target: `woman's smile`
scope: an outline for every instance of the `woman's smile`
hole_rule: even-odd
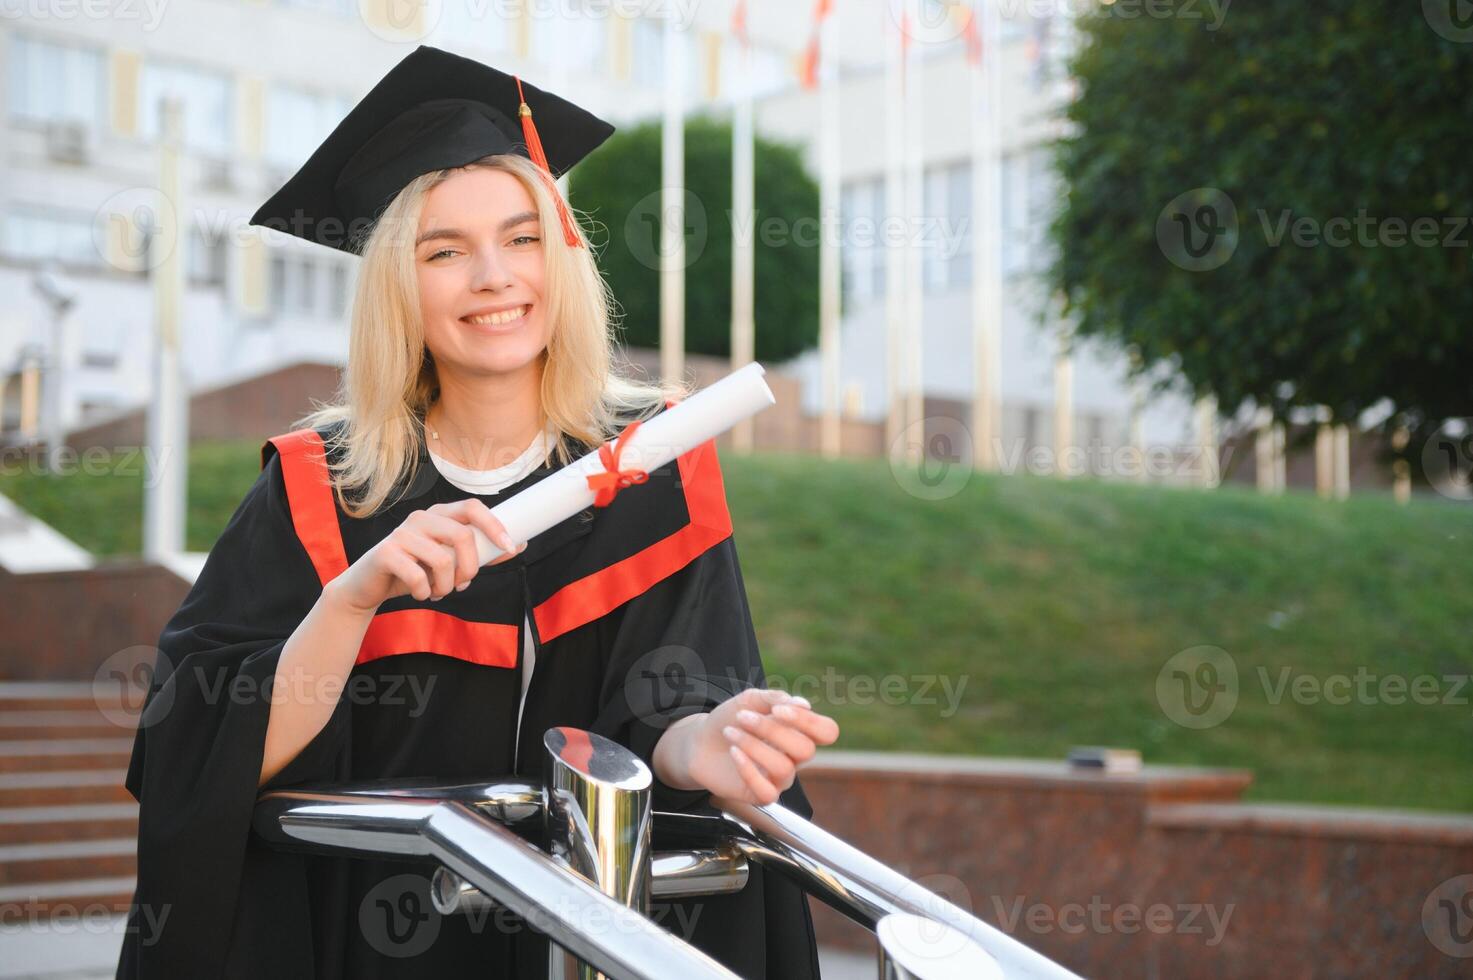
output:
[[[527,303],[504,311],[472,314],[460,317],[460,322],[477,327],[481,332],[502,333],[517,329],[525,323],[533,304]]]

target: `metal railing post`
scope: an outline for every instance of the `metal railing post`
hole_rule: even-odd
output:
[[[882,918],[876,926],[880,980],[1003,980],[1004,974],[995,960],[964,934],[929,918],[902,913],[893,913]]]
[[[599,735],[570,727],[550,728],[544,735],[547,797],[545,810],[547,837],[552,855],[609,897],[647,917],[651,890],[651,789],[654,779],[648,767],[631,750]],[[549,980],[606,980],[605,976],[554,943],[549,947]]]

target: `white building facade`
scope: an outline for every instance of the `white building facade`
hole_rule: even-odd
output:
[[[347,350],[347,313],[356,272],[354,257],[248,227],[249,216],[305,159],[356,100],[419,42],[454,50],[558,91],[619,126],[659,116],[664,75],[661,6],[591,0],[446,0],[417,5],[334,0],[18,1],[0,17],[0,372],[6,434],[26,423],[26,372],[54,353],[64,363],[63,424],[67,429],[136,406],[148,398],[154,317],[144,232],[156,209],[158,102],[165,95],[183,100],[186,150],[183,205],[190,226],[182,341],[189,386],[200,390],[304,359],[340,364]],[[1002,245],[1005,297],[1001,336],[1003,439],[1019,446],[1050,442],[1058,325],[1045,315],[1037,273],[1046,259],[1045,229],[1058,194],[1044,145],[1058,133],[1058,111],[1070,88],[1061,66],[1071,43],[1068,2],[1051,11],[1020,3],[985,47],[1001,72]],[[842,57],[843,304],[841,373],[849,412],[866,419],[884,418],[886,391],[883,248],[849,232],[884,211],[885,140],[883,76],[886,7],[881,0],[838,0]],[[971,253],[976,215],[970,199],[971,127],[965,46],[959,31],[951,41],[911,46],[924,90],[924,199],[934,242],[924,262],[923,384],[927,395],[964,401],[972,397]],[[812,29],[809,7],[753,0],[747,15],[754,53],[757,133],[803,144],[816,175],[818,95],[799,86],[797,66]],[[738,54],[729,5],[672,2],[685,37],[686,97],[692,109],[722,111],[736,90]],[[1123,447],[1128,439],[1133,397],[1120,359],[1080,355],[1072,368],[1077,441]],[[1147,408],[1142,425],[1148,443],[1190,443],[1188,405],[1166,400]],[[55,352],[54,315],[32,281],[51,262],[76,299]],[[773,367],[803,377],[807,407],[820,406],[817,351]]]

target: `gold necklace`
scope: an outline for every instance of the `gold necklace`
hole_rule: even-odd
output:
[[[430,435],[431,440],[437,443],[441,441],[437,431],[428,421],[427,412],[426,414],[424,424]],[[538,437],[534,435],[533,440],[534,444]],[[529,449],[531,445],[529,442]]]

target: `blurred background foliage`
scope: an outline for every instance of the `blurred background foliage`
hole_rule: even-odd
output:
[[[659,347],[659,244],[661,132],[657,121],[618,130],[570,180],[570,199],[577,210],[592,213],[594,243],[602,269],[618,303],[622,326],[621,339],[631,347]],[[751,233],[756,236],[756,358],[760,361],[784,361],[816,345],[818,332],[818,186],[805,168],[798,148],[757,136],[754,152],[756,216]],[[730,124],[704,115],[686,120],[685,137],[686,227],[685,342],[688,353],[729,357],[732,241],[732,133]]]
[[[1469,289],[1473,243],[1473,167],[1469,166],[1469,120],[1473,118],[1473,44],[1457,43],[1430,32],[1422,4],[1324,0],[1311,4],[1259,2],[1233,4],[1219,30],[1206,30],[1200,16],[1125,17],[1109,8],[1080,22],[1084,42],[1072,68],[1082,87],[1068,114],[1072,132],[1058,147],[1058,165],[1068,191],[1051,233],[1057,251],[1049,286],[1064,295],[1078,333],[1133,352],[1143,372],[1163,364],[1178,368],[1198,395],[1214,395],[1226,416],[1248,403],[1271,407],[1280,418],[1293,406],[1326,406],[1344,422],[1386,398],[1397,412],[1386,424],[1410,426],[1416,448],[1443,418],[1467,415],[1473,400],[1473,289]],[[1239,238],[1229,260],[1211,271],[1187,271],[1169,260],[1157,239],[1158,215],[1177,196],[1200,189],[1220,190],[1236,213]],[[1321,233],[1316,248],[1295,244],[1294,222]],[[1329,229],[1345,247],[1328,246],[1323,232],[1332,218],[1347,222]],[[1409,232],[1417,219],[1428,219],[1419,245]]]

